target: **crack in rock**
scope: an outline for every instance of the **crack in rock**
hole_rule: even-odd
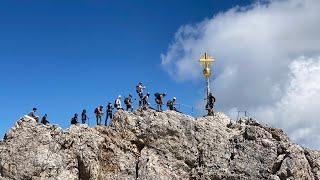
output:
[[[139,179],[139,166],[141,154],[141,152],[145,147],[146,145],[140,140],[132,140],[131,143],[136,145],[138,153],[136,160],[135,171],[135,179]]]

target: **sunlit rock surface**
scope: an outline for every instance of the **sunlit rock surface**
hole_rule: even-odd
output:
[[[23,180],[54,179],[64,180],[69,179],[95,180],[104,179],[144,179],[148,180],[169,179],[235,179],[270,179],[274,180],[291,179],[301,179],[320,180],[320,153],[292,143],[283,130],[266,127],[251,119],[242,119],[238,122],[234,122],[222,113],[218,113],[213,117],[207,117],[195,118],[172,111],[158,112],[149,110],[144,112],[137,111],[133,113],[121,111],[115,115],[112,124],[108,128],[101,126],[90,128],[85,125],[72,126],[68,129],[64,130],[57,126],[36,124],[35,120],[26,116],[20,119],[11,130],[7,131],[4,141],[0,141],[0,180],[23,179]]]

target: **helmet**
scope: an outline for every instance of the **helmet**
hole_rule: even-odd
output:
[[[137,84],[142,85],[142,82],[140,82]]]
[[[173,100],[176,100],[176,97],[173,97]]]
[[[121,98],[121,95],[119,95],[118,98]]]
[[[38,109],[36,108],[31,109],[34,111],[35,111]]]
[[[75,113],[74,116],[77,117],[78,115],[79,114]]]
[[[149,96],[150,94],[148,91],[147,95]]]

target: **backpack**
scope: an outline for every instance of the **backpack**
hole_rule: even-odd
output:
[[[160,97],[160,93],[155,93],[154,95],[158,100]]]
[[[95,108],[94,113],[97,114],[98,112],[98,108]]]
[[[142,88],[138,85],[136,87],[136,91],[137,93],[141,93],[142,92]]]
[[[128,96],[126,99],[125,97],[124,103],[127,105],[131,104],[130,103]]]
[[[115,100],[114,105],[115,109],[116,108],[118,107],[117,100]]]
[[[173,104],[174,103],[170,100],[167,101],[167,106],[172,106]]]

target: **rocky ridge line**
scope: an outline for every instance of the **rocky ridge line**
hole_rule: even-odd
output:
[[[133,113],[122,111],[115,114],[112,124],[109,128],[99,126],[91,128],[86,125],[73,125],[68,129],[64,130],[55,125],[38,125],[33,118],[24,117],[19,120],[12,129],[7,132],[4,141],[0,141],[0,180],[23,179],[80,179],[84,180],[95,179],[209,179],[271,179],[275,180],[290,179],[301,179],[320,180],[320,153],[300,146],[291,142],[285,133],[280,129],[267,127],[251,119],[242,118],[239,122],[234,122],[222,113],[218,113],[213,117],[207,117],[195,118],[172,111],[158,112],[150,110],[147,111],[137,111]]]

